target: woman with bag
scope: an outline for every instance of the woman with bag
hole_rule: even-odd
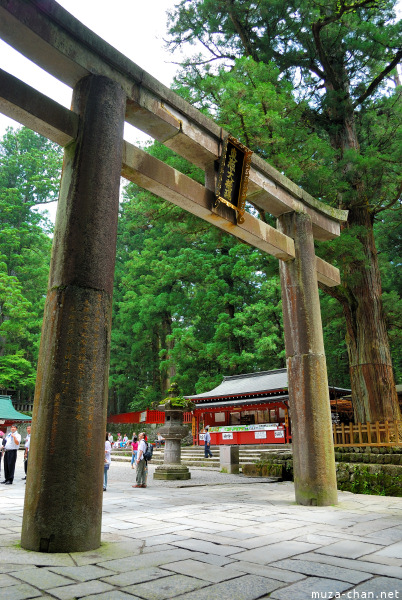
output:
[[[108,472],[111,462],[111,444],[108,439],[108,434],[106,434],[105,447],[104,469],[104,480],[103,491],[107,491],[107,476]]]
[[[136,435],[134,433],[133,436],[131,444],[132,448],[131,468],[134,469],[134,462],[135,462],[137,458],[138,444],[138,439]]]

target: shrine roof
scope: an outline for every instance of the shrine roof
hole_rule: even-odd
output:
[[[197,395],[187,396],[185,397],[194,401],[212,398],[218,398],[259,394],[269,392],[283,390],[287,390],[288,384],[287,368],[282,369],[224,377],[222,383],[215,388],[207,392]]]
[[[11,398],[8,396],[0,396],[0,420],[5,421],[31,421],[32,418],[17,411],[12,404]]]

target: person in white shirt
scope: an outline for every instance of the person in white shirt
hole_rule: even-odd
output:
[[[105,445],[105,449],[104,470],[104,480],[103,491],[107,491],[107,477],[111,462],[111,453],[112,447],[107,435],[106,433]]]
[[[31,430],[31,426],[27,426],[27,435],[25,441],[24,462],[24,469],[25,475],[22,479],[22,480],[26,480],[27,473],[28,459],[30,440]]]
[[[19,447],[21,439],[21,435],[17,432],[17,428],[16,424],[11,426],[11,431],[7,434],[6,439],[4,459],[4,471],[5,479],[0,483],[10,485],[13,483],[15,469],[15,465],[17,457],[17,451]]]
[[[139,434],[139,441],[137,458],[136,463],[136,467],[137,471],[136,474],[136,485],[131,486],[137,488],[146,488],[146,462],[144,458],[144,454],[146,450],[145,433],[143,432]]]

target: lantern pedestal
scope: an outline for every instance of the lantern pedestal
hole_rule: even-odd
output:
[[[165,480],[184,480],[192,478],[187,466],[181,464],[181,439],[187,435],[187,427],[183,426],[183,415],[185,411],[182,407],[178,408],[172,408],[169,403],[158,406],[158,410],[165,412],[165,425],[159,430],[165,439],[164,463],[156,468],[154,474],[154,479]]]

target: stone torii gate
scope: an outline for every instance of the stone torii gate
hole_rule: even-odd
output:
[[[329,240],[338,236],[347,212],[331,209],[313,198],[254,154],[250,171],[248,198],[256,205],[278,218],[277,230],[246,213],[242,224],[237,224],[232,210],[226,207],[214,208],[215,167],[226,132],[89,30],[53,0],[0,0],[0,36],[9,44],[73,89],[71,110],[66,109],[2,70],[0,74],[0,111],[64,147],[65,152],[38,366],[34,408],[30,463],[27,482],[21,544],[26,549],[48,552],[66,552],[92,550],[100,546],[104,441],[106,420],[112,298],[120,175],[277,258],[280,263],[293,438],[296,502],[306,505],[327,505],[337,503],[337,494],[328,389],[317,280],[332,286],[340,284],[339,271],[314,255],[314,240]],[[206,171],[205,187],[123,140],[123,126],[125,120]]]

